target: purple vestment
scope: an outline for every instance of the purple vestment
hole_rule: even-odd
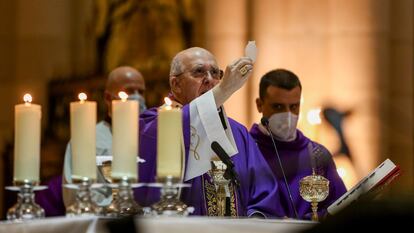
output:
[[[63,202],[62,191],[62,176],[57,176],[50,179],[46,184],[48,187],[47,189],[35,192],[35,202],[41,206],[45,211],[45,217],[54,216],[65,216],[65,207]]]
[[[279,196],[279,187],[268,165],[262,156],[255,143],[245,127],[233,120],[229,119],[229,121],[236,144],[239,153],[231,157],[240,181],[240,187],[232,189],[234,193],[235,210],[237,216],[248,216],[258,212],[263,214],[268,217],[281,217],[283,213],[280,205]],[[157,108],[152,108],[143,113],[140,117],[140,157],[147,161],[139,165],[139,181],[146,183],[155,181],[156,172],[157,136]],[[182,201],[188,205],[195,207],[194,215],[210,215],[209,210],[213,208],[210,204],[210,200],[206,200],[212,195],[208,194],[210,179],[207,173],[203,175],[196,177],[186,182],[192,184],[191,188],[183,188],[181,197]],[[135,196],[139,203],[144,206],[149,206],[159,200],[160,196],[159,189],[153,188],[140,188],[135,191]],[[190,121],[189,104],[183,107],[183,128],[185,149],[186,158],[189,154],[190,140]]]
[[[318,206],[320,211],[319,215],[325,215],[327,207],[346,192],[346,188],[342,180],[337,173],[335,164],[330,153],[324,146],[312,141],[297,130],[297,136],[295,140],[290,142],[283,142],[275,139],[277,147],[284,169],[291,192],[294,204],[298,212],[299,218],[304,219],[309,219],[311,215],[311,207],[309,203],[302,199],[299,192],[299,181],[304,177],[312,174],[311,157],[308,148],[308,144],[311,143],[313,147],[319,147],[323,154],[316,163],[316,169],[318,174],[323,176],[330,181],[330,186],[329,195],[325,201],[321,202]],[[256,142],[263,155],[277,179],[279,186],[280,198],[284,211],[284,215],[291,218],[296,218],[290,202],[288,194],[272,142],[270,137],[262,132],[256,123],[251,128],[250,133]]]

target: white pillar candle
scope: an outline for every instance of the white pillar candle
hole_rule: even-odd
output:
[[[137,100],[127,100],[128,96],[125,92],[120,92],[119,95],[122,100],[112,100],[112,122],[113,144],[112,146],[113,150],[112,173],[112,178],[127,178],[137,180],[138,166],[137,168],[138,145],[138,136],[139,104]]]
[[[172,176],[177,178],[181,178],[182,166],[182,136],[183,132],[182,125],[182,112],[180,108],[175,108],[171,107],[171,101],[166,97],[166,105],[158,109],[158,113],[157,142],[157,177],[160,178],[168,176]]]
[[[32,98],[28,93],[24,97],[25,104],[20,104],[15,106],[15,137],[14,160],[14,181],[17,182],[27,180],[37,182],[39,181],[40,161],[40,149],[41,115],[41,106],[36,104],[31,104]]]
[[[94,180],[96,179],[96,130],[97,106],[95,101],[86,101],[87,95],[80,92],[79,97],[80,101],[70,103],[70,120],[71,138],[72,162],[72,179],[79,179],[88,178]]]

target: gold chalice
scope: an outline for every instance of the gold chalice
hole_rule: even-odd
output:
[[[318,221],[318,216],[317,211],[318,207],[318,203],[324,201],[327,197],[329,193],[329,180],[322,176],[318,175],[316,175],[314,169],[312,175],[308,176],[305,177],[300,180],[300,194],[302,198],[306,201],[311,203],[313,215],[312,213],[312,220],[314,221]]]

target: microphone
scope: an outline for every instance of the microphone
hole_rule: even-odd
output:
[[[294,213],[297,219],[299,218],[298,215],[296,208],[294,204],[292,196],[288,182],[286,177],[282,163],[279,155],[275,141],[272,133],[269,127],[269,121],[266,117],[262,117],[261,120],[261,124],[265,127],[269,134],[271,138],[275,152],[283,176],[285,185],[287,189],[291,205],[294,211]]]
[[[220,159],[226,166],[227,167],[223,177],[229,180],[230,180],[238,187],[240,184],[237,173],[236,173],[234,169],[234,165],[230,157],[221,146],[217,141],[213,141],[211,145],[212,150],[215,152]]]

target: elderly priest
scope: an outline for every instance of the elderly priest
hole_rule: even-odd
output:
[[[211,148],[212,142],[217,142],[231,158],[240,182],[239,186],[231,184],[226,191],[229,197],[229,216],[249,216],[278,217],[282,216],[279,200],[278,191],[279,187],[269,167],[245,127],[226,116],[222,104],[235,92],[241,88],[251,74],[253,66],[252,60],[246,56],[236,60],[226,67],[224,74],[218,67],[215,57],[208,51],[202,48],[194,47],[180,52],[172,59],[169,82],[171,88],[170,97],[172,101],[172,107],[178,107],[182,109],[182,126],[184,169],[182,177],[185,183],[191,184],[191,188],[183,188],[181,192],[181,200],[195,209],[193,214],[200,215],[217,216],[216,199],[214,184],[208,172],[211,168],[211,162],[216,155]],[[160,137],[157,133],[157,119],[160,115],[160,109],[152,108],[143,113],[140,117],[140,155],[146,162],[139,166],[139,177],[141,183],[156,182],[157,170],[157,141]],[[147,206],[156,202],[160,197],[159,189],[153,188],[142,188],[137,190],[136,197],[142,205]]]

